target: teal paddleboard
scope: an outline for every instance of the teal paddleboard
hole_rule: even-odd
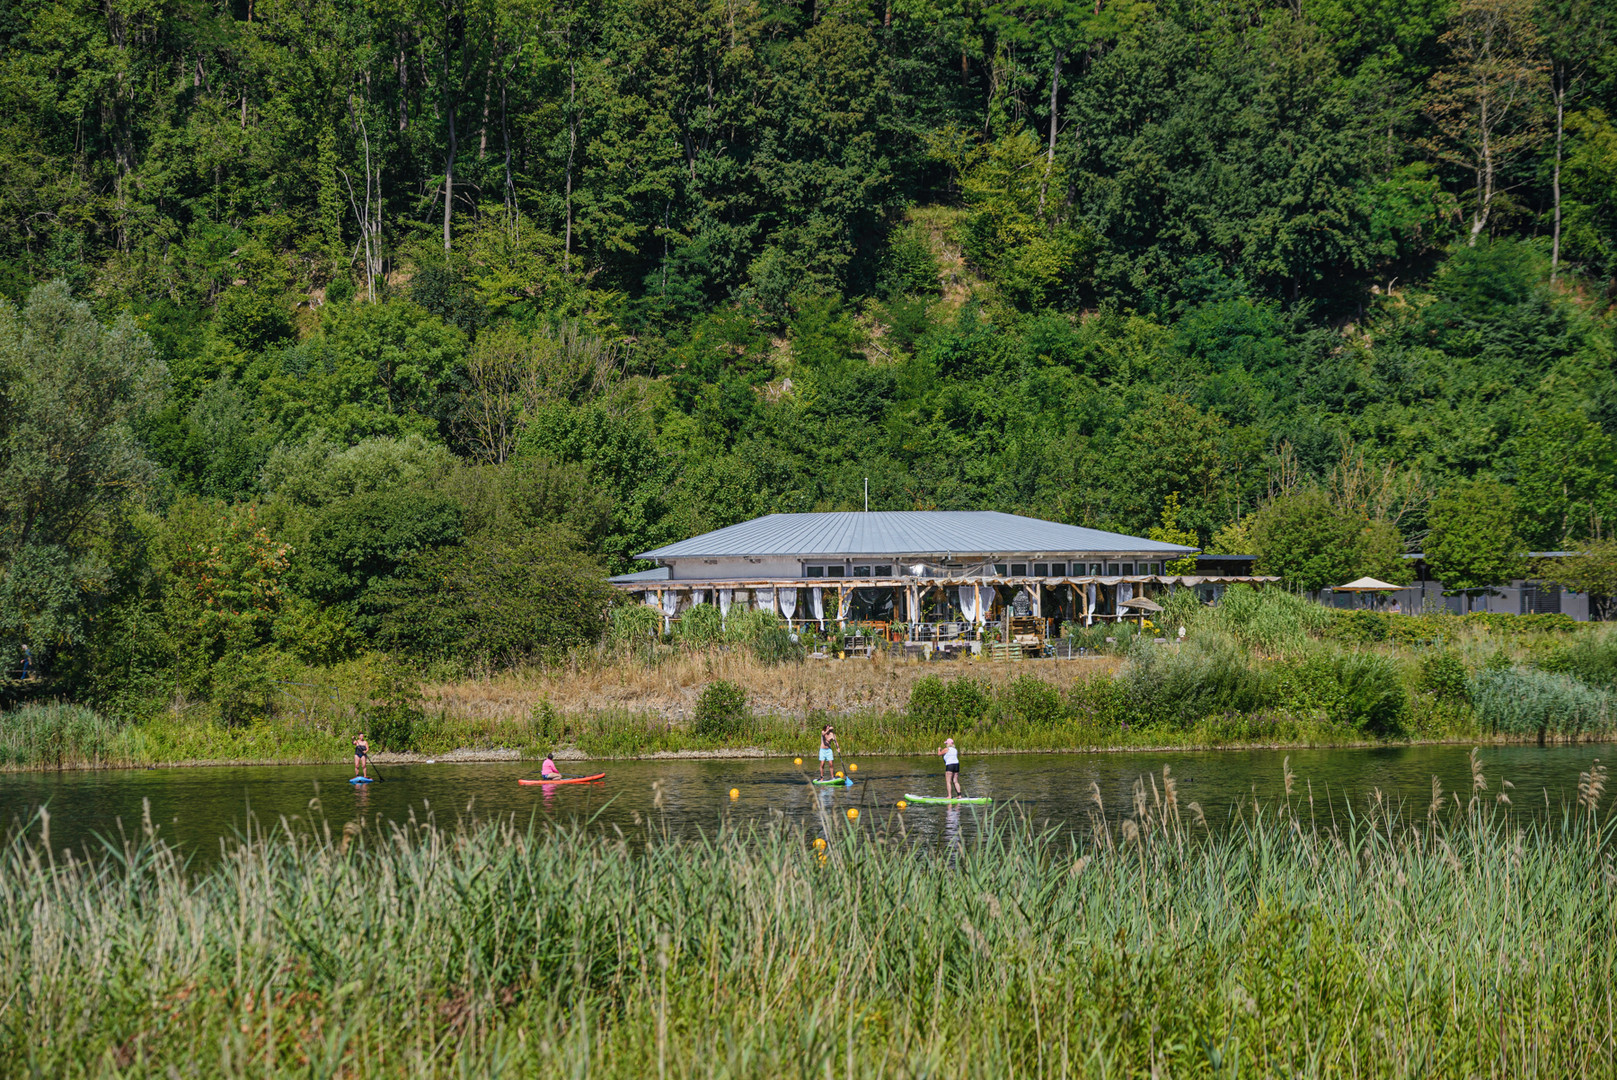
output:
[[[907,801],[919,804],[970,804],[977,805],[990,803],[992,798],[984,797],[942,798],[922,796],[907,793],[905,797]]]
[[[374,782],[374,778],[364,777],[353,777],[348,781],[352,784],[366,784]]]
[[[811,783],[817,786],[853,786],[853,782],[851,778],[833,779],[823,780],[817,779],[811,780]]]

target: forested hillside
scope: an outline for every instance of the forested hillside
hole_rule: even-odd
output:
[[[1257,553],[1295,585],[1317,584],[1285,559],[1302,544],[1348,552],[1344,568],[1392,574],[1437,524],[1450,540],[1485,507],[1503,554],[1588,545],[1617,525],[1617,390],[1611,305],[1617,265],[1617,7],[1611,0],[1313,0],[1297,4],[1062,0],[579,0],[575,3],[477,0],[0,0],[0,648],[12,675],[23,643],[60,688],[107,706],[208,701],[226,718],[250,716],[289,664],[325,665],[373,654],[466,666],[506,664],[598,635],[603,572],[632,569],[634,552],[765,512],[858,508],[868,476],[871,509],[989,508]]]

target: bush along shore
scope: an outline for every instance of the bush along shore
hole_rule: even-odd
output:
[[[1170,775],[1137,784],[1130,807],[1096,806],[1088,830],[1055,834],[1005,811],[985,813],[973,841],[938,848],[904,817],[719,831],[704,840],[671,839],[652,821],[641,835],[607,837],[573,828],[403,826],[249,833],[199,869],[147,828],[107,851],[51,851],[47,818],[0,849],[0,972],[11,994],[0,1016],[0,1074],[64,1076],[160,1075],[481,1076],[550,1072],[607,1077],[1311,1075],[1348,1064],[1401,1075],[1609,1075],[1617,977],[1617,905],[1609,858],[1615,832],[1599,766],[1582,775],[1575,804],[1507,819],[1508,786],[1473,763],[1472,789],[1418,808],[1314,803],[1300,784],[1274,805],[1247,804],[1215,823],[1178,798]]]
[[[597,759],[667,753],[799,753],[829,716],[861,754],[929,750],[943,734],[970,737],[976,752],[1430,741],[1557,741],[1610,738],[1617,727],[1617,629],[1551,617],[1398,616],[1334,611],[1282,591],[1235,587],[1218,607],[1202,606],[1185,590],[1167,597],[1160,625],[1187,628],[1184,640],[1159,641],[1130,625],[1077,631],[1094,637],[1095,655],[1074,661],[940,663],[808,660],[780,624],[752,615],[714,637],[648,636],[632,618],[603,644],[517,675],[424,684],[417,673],[377,655],[334,668],[287,670],[269,704],[248,719],[227,720],[204,704],[102,715],[81,706],[35,702],[0,715],[0,768],[49,768],[217,761],[332,761],[348,755],[350,737],[363,729],[378,752],[440,756],[456,752],[538,755],[558,747]]]

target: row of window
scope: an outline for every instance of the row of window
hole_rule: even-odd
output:
[[[806,578],[892,578],[894,568],[891,564],[805,564]],[[1087,576],[1116,576],[1155,575],[1161,572],[1161,563],[1072,563],[1070,567],[1072,576],[1085,576],[1087,567]],[[1001,577],[1065,577],[1069,574],[1069,564],[1062,562],[1048,563],[1018,563],[994,564],[994,575]]]

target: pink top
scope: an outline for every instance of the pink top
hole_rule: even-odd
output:
[[[559,771],[555,766],[551,759],[547,758],[543,763],[541,769],[541,777],[558,777],[561,775]]]

